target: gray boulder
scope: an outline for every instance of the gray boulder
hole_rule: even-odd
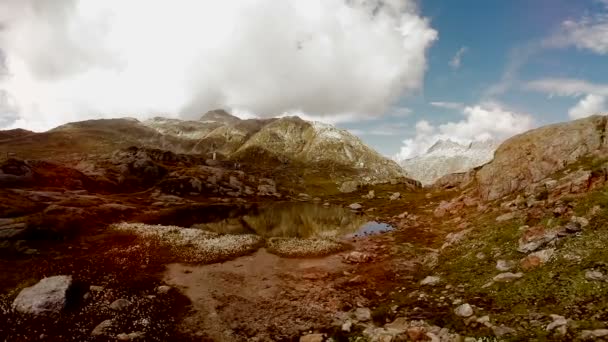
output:
[[[61,275],[45,278],[33,286],[23,289],[17,296],[12,305],[13,309],[21,313],[37,315],[46,314],[59,313],[66,307],[67,301],[67,293],[72,285],[72,276]]]

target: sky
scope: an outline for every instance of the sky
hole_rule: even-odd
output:
[[[40,131],[71,121],[126,116],[144,119],[159,115],[194,120],[210,109],[224,108],[242,117],[265,117],[291,115],[326,122],[351,131],[383,154],[400,161],[421,154],[440,138],[463,142],[491,139],[500,140],[541,125],[575,119],[608,111],[608,0],[521,0],[499,1],[475,0],[452,1],[426,0],[226,0],[221,2],[190,0],[0,0],[0,129],[23,128]]]

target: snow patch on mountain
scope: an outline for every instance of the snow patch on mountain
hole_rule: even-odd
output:
[[[439,140],[427,150],[424,154],[405,160],[400,163],[409,176],[419,181],[424,185],[429,185],[434,183],[438,179],[447,174],[464,172],[487,163],[493,159],[495,151],[499,145],[499,142],[494,140],[476,141],[468,143],[459,143],[448,139],[446,140]]]

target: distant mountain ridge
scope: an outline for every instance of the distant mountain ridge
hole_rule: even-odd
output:
[[[318,174],[319,179],[339,184],[348,181],[366,184],[386,182],[408,177],[397,163],[383,156],[363,143],[360,139],[347,131],[322,123],[305,121],[298,117],[289,117],[265,119],[241,119],[222,110],[214,110],[205,114],[198,120],[185,120],[157,117],[142,121],[130,118],[93,120],[69,123],[43,133],[35,133],[6,140],[0,147],[0,152],[14,152],[23,158],[75,160],[84,158],[89,159],[110,154],[119,149],[135,146],[165,150],[176,153],[195,154],[210,159],[214,153],[219,160],[238,162],[254,167],[274,169],[288,166],[309,169],[308,174]]]
[[[434,144],[423,154],[410,159],[405,160],[400,163],[409,176],[419,181],[424,185],[430,185],[443,176],[448,174],[465,172],[471,169],[487,163],[492,160],[495,151],[500,144],[494,140],[476,141],[466,144],[462,144],[448,139],[446,140],[439,140]]]

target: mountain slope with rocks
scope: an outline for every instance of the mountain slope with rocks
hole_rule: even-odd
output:
[[[3,278],[0,295],[0,340],[93,341],[107,340],[184,341],[523,341],[600,341],[608,338],[608,251],[608,151],[604,146],[604,132],[608,117],[598,116],[532,130],[504,142],[492,162],[463,173],[445,176],[434,186],[405,191],[406,184],[361,184],[347,193],[293,193],[297,180],[287,189],[262,173],[228,167],[236,160],[210,160],[207,156],[134,146],[112,152],[109,159],[75,170],[61,163],[12,159],[0,163],[0,269]],[[350,138],[334,128],[287,117],[253,127],[241,153],[277,155],[283,149],[298,155],[319,139],[315,149],[349,147],[327,143]],[[303,183],[323,182],[323,178],[301,177]],[[99,186],[102,180],[116,184],[116,190]],[[274,175],[289,173],[291,160]],[[139,183],[143,186],[126,193],[124,188]],[[260,145],[269,146],[269,152],[260,152]],[[343,229],[357,234],[337,235]]]
[[[474,141],[468,144],[462,144],[449,140],[439,140],[423,154],[400,162],[400,164],[410,177],[420,181],[424,185],[430,185],[443,176],[448,174],[465,172],[479,166],[483,165],[492,160],[495,151],[499,144],[495,141],[490,140],[484,141]]]

